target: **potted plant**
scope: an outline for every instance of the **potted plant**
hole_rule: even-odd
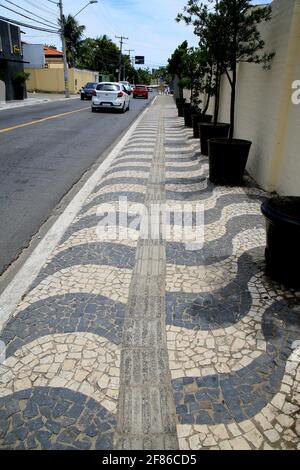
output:
[[[25,82],[29,79],[31,73],[27,73],[23,71],[14,74],[12,79],[14,84],[15,99],[18,100],[22,100],[25,98],[26,90]]]
[[[237,67],[239,62],[262,64],[266,69],[270,68],[270,62],[275,53],[260,53],[264,48],[265,44],[257,27],[260,22],[271,20],[271,6],[260,6],[253,8],[248,0],[219,0],[216,5],[216,16],[218,17],[219,31],[218,39],[221,43],[222,51],[222,58],[218,53],[217,57],[221,65],[221,70],[224,70],[229,81],[231,92],[230,117],[230,128],[228,138],[212,138],[208,140],[209,166],[209,179],[214,183],[232,185],[241,185],[252,141],[234,138],[235,112],[237,73]]]
[[[299,247],[300,233],[300,197],[275,197],[265,201],[262,205],[262,212],[266,219],[267,246],[265,252],[267,272],[273,280],[280,282],[294,288],[300,288],[300,282],[299,270],[300,262],[300,251]]]
[[[206,58],[206,69],[203,77],[206,82],[202,89],[202,93],[207,94],[207,108],[204,109],[203,116],[194,119],[194,137],[200,137],[201,154],[208,155],[208,139],[211,137],[228,137],[230,123],[218,123],[219,100],[221,76],[223,72],[220,58],[223,57],[223,43],[219,40],[220,28],[220,17],[215,13],[210,12],[208,7],[197,0],[189,0],[188,4],[184,8],[184,12],[177,15],[176,21],[183,21],[188,25],[193,25],[195,35],[199,36],[199,45],[202,52]],[[215,96],[214,109],[214,119],[211,124],[212,117],[205,115],[208,108],[209,102],[212,96]]]
[[[200,58],[199,69],[200,67],[199,79],[200,83],[198,88],[198,92],[202,94],[204,98],[206,97],[203,108],[200,114],[193,114],[192,117],[193,134],[194,138],[200,138],[200,125],[204,123],[209,123],[212,121],[213,115],[207,114],[210,103],[211,98],[215,95],[216,90],[215,77],[215,69],[214,64],[209,54],[209,51],[203,48],[200,53]]]
[[[199,131],[198,124],[201,122],[208,122],[212,119],[212,115],[206,115],[210,102],[211,97],[213,93],[212,81],[213,77],[213,68],[208,59],[207,53],[204,49],[196,48],[195,49],[191,48],[188,52],[187,59],[187,68],[186,66],[188,77],[187,82],[185,87],[191,90],[190,102],[190,106],[186,105],[184,107],[184,111],[185,125],[188,127],[193,127],[193,131],[194,137],[199,137]],[[200,96],[206,94],[206,98],[203,109],[199,107],[202,102]]]
[[[183,96],[184,83],[183,79],[185,75],[185,65],[186,67],[185,58],[187,53],[188,45],[187,41],[185,41],[176,48],[172,55],[170,59],[168,59],[167,71],[173,79],[177,77],[177,83],[179,91],[179,97],[176,98],[176,103],[178,111],[178,116],[183,118],[183,106],[186,100]]]
[[[200,146],[202,155],[208,155],[208,143],[209,139],[214,138],[224,138],[228,137],[230,127],[230,123],[219,122],[218,119],[219,112],[220,94],[220,88],[222,73],[222,68],[220,62],[217,61],[214,65],[214,89],[213,94],[215,98],[214,105],[214,117],[213,122],[209,121],[201,121],[198,125],[198,132],[200,139]]]

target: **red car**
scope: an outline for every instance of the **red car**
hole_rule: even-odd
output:
[[[147,86],[143,85],[135,85],[135,87],[133,91],[133,98],[141,97],[142,98],[148,99],[148,90]]]

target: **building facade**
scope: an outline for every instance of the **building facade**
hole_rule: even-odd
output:
[[[65,88],[64,79],[64,73],[63,68],[52,67],[46,68],[26,68],[25,71],[30,74],[30,76],[26,83],[28,92],[40,92],[63,93]],[[71,68],[69,71],[69,90],[71,94],[77,94],[84,85],[89,82],[99,82],[99,73],[93,71]]]
[[[27,68],[63,68],[63,52],[53,48],[40,44],[30,44],[25,42],[22,44],[24,61],[28,62]]]
[[[24,60],[27,62],[25,71],[31,75],[27,81],[27,87],[28,91],[63,93],[65,89],[64,74],[63,52],[47,46],[39,44],[31,44],[23,43],[23,48]],[[88,82],[99,82],[99,72],[74,68],[69,68],[69,89],[71,94],[77,94],[84,85]]]
[[[0,20],[0,81],[4,82],[5,86],[5,99],[8,100],[23,99],[26,93],[25,84],[21,79],[21,75],[24,71],[24,62],[22,53],[20,32],[20,28],[8,22]]]

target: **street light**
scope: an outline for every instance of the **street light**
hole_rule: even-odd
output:
[[[98,2],[98,0],[90,0],[81,10],[76,13],[73,17],[74,18],[79,14],[86,8],[91,4],[97,4]]]
[[[60,13],[60,23],[62,27],[61,29],[62,49],[63,53],[64,73],[64,82],[65,94],[66,98],[70,98],[69,86],[68,73],[68,67],[66,51],[66,42],[64,34],[63,24],[63,1],[59,0],[58,7],[59,5]],[[98,3],[98,0],[90,0],[80,11],[76,13],[73,17],[74,18],[80,13],[88,6],[91,4],[95,4]]]

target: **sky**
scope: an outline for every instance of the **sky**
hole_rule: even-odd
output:
[[[135,49],[131,54],[145,56],[145,65],[151,69],[166,65],[167,60],[178,45],[186,39],[191,47],[197,45],[197,39],[193,32],[192,26],[187,26],[182,23],[178,23],[174,20],[178,13],[183,11],[183,7],[187,4],[187,0],[98,0],[98,4],[91,4],[76,17],[79,23],[86,26],[85,37],[95,37],[107,34],[114,42],[119,43],[115,36],[124,36],[128,38],[125,42],[123,53],[128,49]],[[25,23],[30,23],[30,20],[20,16],[4,8],[4,6],[27,16],[38,15],[50,22],[57,23],[58,9],[53,0],[0,0],[0,15],[12,19],[17,19]],[[25,41],[31,43],[44,43],[53,44],[61,49],[61,42],[58,35],[31,30],[21,27],[22,31],[27,32],[21,37]],[[64,13],[74,15],[87,4],[89,0],[63,0]],[[253,0],[253,4],[262,3],[269,3],[268,0]],[[12,3],[32,12],[28,13],[16,7]],[[33,16],[38,21],[43,21],[43,19]]]

